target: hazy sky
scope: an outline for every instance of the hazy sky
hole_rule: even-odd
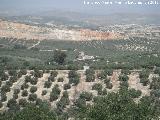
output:
[[[35,12],[51,10],[57,9],[64,10],[76,11],[85,13],[100,14],[117,13],[130,12],[150,13],[158,13],[160,10],[160,5],[114,5],[84,5],[84,0],[0,0],[0,11],[5,10],[13,10],[24,11],[28,13]],[[137,2],[140,1],[146,1],[144,0],[129,0]],[[105,1],[109,1],[107,0],[96,0],[99,2]],[[109,0],[111,1],[125,1],[123,0]],[[85,0],[86,2],[89,1],[97,1],[95,0]]]

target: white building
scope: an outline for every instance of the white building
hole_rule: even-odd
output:
[[[85,53],[84,52],[80,52],[80,54],[78,56],[77,60],[90,60],[94,59],[94,56],[85,55]]]
[[[83,70],[85,71],[91,67],[88,66],[83,66]]]

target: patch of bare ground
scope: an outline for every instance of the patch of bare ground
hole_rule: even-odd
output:
[[[5,21],[0,19],[0,37],[15,38],[20,39],[33,40],[44,40],[48,39],[65,40],[71,41],[69,40],[76,41],[80,41],[87,40],[85,41],[96,40],[112,40],[123,39],[125,36],[119,33],[113,32],[107,32],[97,31],[89,29],[70,29],[62,28],[59,26],[51,28],[47,27],[37,26],[28,25],[20,23]]]
[[[110,79],[113,86],[113,88],[111,89],[107,89],[107,91],[112,92],[117,92],[119,90],[120,82],[118,79],[119,79],[119,75],[121,74],[121,70],[114,70],[112,76],[109,76]]]
[[[150,92],[149,85],[145,86],[144,87],[142,83],[140,83],[139,73],[137,72],[132,72],[129,76],[128,85],[129,83],[129,88],[134,88],[136,90],[140,90],[142,93],[140,97],[135,99],[135,100],[137,103],[139,99],[144,96],[149,96],[150,94]]]
[[[51,87],[51,88],[46,89],[48,88],[44,88],[44,84],[46,80],[47,82],[49,75],[48,73],[44,73],[42,78],[39,78],[36,86],[37,86],[37,90],[36,93],[38,98],[42,98],[44,100],[48,100],[49,98],[49,92],[50,92],[53,85],[53,83]],[[44,96],[41,95],[43,90],[46,90],[47,92],[48,93]]]

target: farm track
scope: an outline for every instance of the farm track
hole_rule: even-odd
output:
[[[30,47],[27,48],[29,49],[33,48],[37,46],[42,42],[40,41],[38,41],[38,42]]]

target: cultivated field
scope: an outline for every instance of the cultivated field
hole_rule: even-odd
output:
[[[9,85],[9,91],[6,91],[6,101],[1,95],[1,99],[3,100],[3,107],[2,106],[1,111],[7,110],[7,104],[10,99],[13,99],[14,95],[17,95],[16,100],[18,103],[21,99],[25,99],[29,102],[36,102],[37,98],[48,101],[51,105],[52,107],[56,107],[56,103],[61,100],[62,97],[65,90],[68,94],[69,104],[65,108],[69,108],[79,97],[83,92],[87,92],[92,94],[94,96],[100,95],[101,97],[102,93],[99,91],[113,92],[117,92],[119,89],[120,85],[123,81],[120,80],[120,76],[124,74],[120,72],[122,71],[120,70],[114,70],[112,74],[105,76],[107,77],[104,79],[98,76],[104,71],[97,70],[94,75],[95,79],[92,81],[87,81],[86,79],[86,75],[84,70],[80,70],[76,71],[79,77],[79,83],[75,85],[71,83],[70,82],[68,75],[70,71],[68,70],[56,70],[56,73],[52,80],[50,78],[53,74],[54,70],[43,72],[38,71],[42,74],[39,78],[35,77],[35,72],[32,70],[28,70],[25,74],[18,78],[11,79],[13,76],[9,75],[7,71],[4,73],[9,76],[8,79],[2,81],[1,88],[1,93],[4,86]],[[138,98],[139,99],[143,96],[149,96],[150,94],[151,89],[149,88],[149,84],[147,85],[143,85],[143,84],[140,80],[139,75],[140,71],[136,70],[132,71],[131,72],[131,73],[127,75],[128,77],[128,81],[129,89],[134,88],[135,90],[139,90],[141,91],[141,95],[134,100],[138,102]],[[51,93],[52,93],[55,86],[57,86],[60,91],[57,97],[53,100],[51,100]],[[151,72],[148,78],[151,84],[153,77],[157,77],[159,76]],[[105,81],[106,78],[111,82],[111,87],[108,87],[108,85]],[[31,99],[28,95],[35,94],[36,98]],[[100,90],[99,88],[94,89],[95,84],[96,85],[101,85]],[[33,87],[37,88],[36,89],[35,91],[31,91],[32,86]],[[92,100],[93,99],[89,100],[88,104],[92,104]],[[15,89],[16,90],[21,90],[17,93],[15,93]],[[17,74],[17,76],[19,72],[17,70],[17,72],[14,76]],[[27,91],[27,94],[24,93],[24,91]],[[47,85],[47,83],[48,82],[51,84]],[[11,82],[13,84],[8,84]]]

